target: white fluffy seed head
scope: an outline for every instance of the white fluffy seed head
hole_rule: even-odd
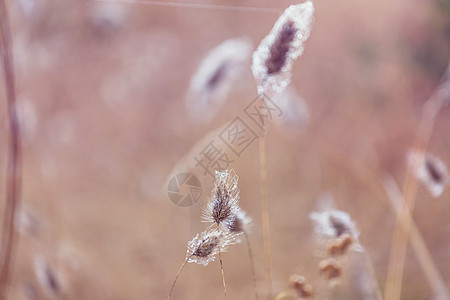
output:
[[[211,50],[207,56],[202,60],[196,72],[193,76],[191,80],[186,100],[186,107],[190,116],[194,120],[206,122],[213,118],[223,103],[230,89],[239,79],[245,68],[249,63],[252,47],[250,40],[246,37],[227,40]]]
[[[446,184],[448,183],[448,171],[446,166],[444,162],[437,157],[429,153],[424,153],[422,154],[415,150],[411,150],[408,155],[408,162],[416,171],[415,175],[420,182],[424,185],[432,196],[433,197],[438,197],[442,194]],[[418,166],[418,169],[413,167]]]
[[[250,227],[252,222],[252,218],[247,215],[245,211],[241,210],[239,210],[235,215],[232,221],[227,224],[226,225],[226,229],[233,233],[239,234],[244,233],[249,233],[250,231]]]
[[[306,1],[305,3],[289,6],[276,22],[269,35],[264,38],[257,49],[253,54],[252,71],[258,87],[258,93],[263,93],[270,97],[280,93],[284,90],[291,80],[291,72],[293,61],[299,57],[303,52],[303,44],[310,35],[311,27],[313,20],[314,7],[312,1]]]
[[[209,262],[214,261],[216,255],[220,252],[226,252],[228,247],[229,246],[235,243],[235,235],[233,235],[220,229],[208,229],[201,233],[196,235],[188,244],[188,248],[186,254],[187,262],[191,263],[191,262],[199,264],[206,266]]]
[[[353,221],[348,213],[338,210],[328,210],[321,212],[314,212],[310,214],[310,218],[314,221],[315,225],[315,231],[319,234],[331,237],[336,238],[340,237],[343,233],[351,234],[356,241],[358,239],[359,233],[355,226],[355,222]]]
[[[218,225],[223,225],[226,227],[230,226],[240,209],[239,206],[239,200],[238,177],[233,169],[222,172],[216,172],[216,176],[214,186],[214,188],[211,193],[211,196],[203,212],[203,220],[206,222],[212,222]]]

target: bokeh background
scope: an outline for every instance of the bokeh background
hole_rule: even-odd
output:
[[[199,64],[211,49],[227,39],[248,36],[255,49],[279,16],[275,13],[94,1],[18,0],[7,2],[12,23],[14,60],[17,79],[18,104],[23,134],[23,205],[18,217],[19,246],[15,261],[11,299],[164,299],[184,258],[187,242],[207,225],[200,222],[201,211],[212,185],[204,181],[201,201],[188,208],[176,207],[167,197],[165,184],[174,168],[202,138],[233,119],[257,94],[249,64],[218,112],[210,122],[199,124],[187,112],[185,101],[191,78]],[[325,290],[316,268],[320,257],[309,214],[320,206],[318,199],[325,193],[332,194],[336,208],[348,211],[361,233],[360,240],[372,260],[380,287],[384,288],[395,217],[381,183],[386,176],[393,176],[401,185],[406,171],[405,158],[417,128],[423,104],[438,84],[449,62],[450,30],[450,2],[446,0],[424,1],[412,0],[347,0],[335,1],[317,0],[315,4],[315,21],[303,55],[294,64],[292,86],[310,108],[308,122],[292,131],[273,124],[268,130],[266,140],[274,292],[286,290],[290,274],[300,273]],[[414,219],[445,282],[450,288],[450,193],[448,189],[437,199],[432,199],[424,187],[420,187],[414,213]],[[260,195],[259,148],[255,141],[232,166],[240,177],[241,205],[254,220],[250,239],[254,250],[259,294],[265,293]],[[174,299],[223,299],[219,265],[215,262],[207,266],[188,264],[174,289]],[[229,299],[252,299],[253,289],[245,244],[238,244],[223,256]],[[431,291],[413,252],[408,249],[402,299],[431,299]],[[430,145],[431,152],[450,164],[450,108],[446,105],[439,114]],[[0,87],[0,145],[1,191],[4,191],[8,129],[6,121],[4,83]],[[194,3],[285,9],[296,1],[214,0]],[[353,283],[344,281],[329,298],[358,299]]]

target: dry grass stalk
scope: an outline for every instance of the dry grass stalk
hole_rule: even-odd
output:
[[[9,126],[10,135],[8,157],[7,173],[6,178],[7,182],[6,187],[6,206],[4,211],[2,241],[1,239],[0,268],[0,295],[5,298],[7,297],[8,288],[10,281],[11,271],[13,263],[16,240],[15,233],[15,215],[20,203],[21,177],[21,147],[19,121],[16,106],[15,80],[13,62],[11,39],[11,32],[7,8],[4,0],[0,0],[0,26],[2,54],[2,60],[5,83]]]
[[[434,299],[450,299],[446,283],[439,272],[427,247],[415,223],[412,220],[411,226],[410,239],[412,247],[416,255],[418,261],[431,288]],[[400,189],[395,181],[391,176],[384,179],[384,187],[397,214],[399,214],[402,205],[405,206],[402,194]]]
[[[286,9],[277,21],[268,36],[263,39],[252,57],[252,72],[257,83],[259,94],[265,94],[270,97],[281,93],[290,82],[291,72],[293,62],[303,51],[303,42],[309,37],[313,16],[314,8],[311,0],[302,4],[292,5]],[[272,288],[270,230],[267,194],[267,178],[265,140],[265,129],[259,140],[260,160],[261,196],[263,228],[264,250],[266,277],[267,297],[272,299]]]
[[[252,275],[252,279],[254,287],[255,295],[255,299],[257,300],[259,299],[257,289],[257,284],[256,273],[254,263],[254,258],[252,249],[251,244],[249,239],[248,234],[245,230],[243,233],[244,233],[245,239],[247,243],[247,246],[249,259]]]
[[[408,166],[403,186],[403,198],[406,204],[402,206],[396,221],[391,248],[384,298],[387,300],[395,300],[400,299],[402,286],[402,281],[404,269],[407,244],[412,222],[412,214],[414,207],[418,181],[415,175],[420,170],[420,161],[422,161],[427,147],[429,143],[437,115],[444,103],[450,101],[450,65],[446,71],[442,83],[427,101],[424,106],[422,115],[412,149],[418,152],[418,158],[414,164]]]
[[[268,206],[267,191],[267,173],[266,164],[265,141],[265,137],[264,135],[259,138],[260,162],[260,168],[261,190],[261,196],[263,228],[264,251],[265,263],[266,279],[267,295],[268,299],[272,299],[272,275],[271,271],[272,265],[271,253],[270,236],[269,210]]]
[[[209,200],[203,215],[205,221],[214,222],[217,226],[218,231],[221,226],[229,231],[228,229],[233,223],[236,218],[236,215],[239,210],[238,202],[239,200],[238,177],[233,170],[222,172],[216,171],[216,175],[214,187],[212,191],[210,200]],[[223,287],[225,298],[227,298],[227,291],[220,248],[218,252],[221,271]]]
[[[211,197],[203,213],[203,219],[208,222],[213,222],[218,226],[236,236],[244,234],[247,244],[250,264],[252,273],[252,277],[255,291],[255,298],[258,299],[256,283],[256,276],[253,259],[253,254],[250,242],[248,236],[252,219],[238,206],[239,200],[238,177],[233,169],[222,172],[216,172],[216,178]],[[224,291],[226,295],[226,285],[223,277]],[[222,260],[220,259],[222,275],[223,275],[223,269]],[[236,243],[240,243],[240,240],[236,238]]]
[[[224,272],[223,263],[221,255],[220,248],[218,254],[219,255],[219,259],[221,271],[222,281],[224,293],[225,299],[227,298],[227,290],[226,285]]]
[[[228,247],[229,246],[235,243],[235,236],[228,233],[220,229],[207,229],[207,230],[198,234],[188,243],[185,261],[184,261],[177,274],[173,283],[169,294],[168,299],[170,299],[175,285],[178,278],[186,264],[187,263],[194,263],[201,264],[204,266],[208,265],[210,262],[215,260],[215,256],[220,253],[227,251]]]
[[[225,298],[227,297],[226,285],[223,267],[223,263],[221,253],[227,250],[228,245],[235,242],[235,236],[225,232],[219,228],[214,230],[208,230],[200,235],[202,236],[197,235],[188,245],[188,249],[187,253],[186,258],[188,262],[194,262],[206,266],[209,262],[214,260],[217,253],[219,256],[222,280]]]
[[[346,171],[348,175],[353,177],[355,180],[360,181],[380,199],[387,200],[389,205],[393,208],[396,213],[399,214],[402,196],[401,192],[393,180],[387,180],[383,183],[376,174],[361,163],[352,159],[345,154],[338,151],[328,144],[316,139],[315,144],[320,150],[326,154],[329,162],[337,165],[342,171]],[[433,292],[437,299],[450,299],[448,295],[446,284],[441,275],[426,245],[422,236],[413,220],[411,220],[411,230],[410,235],[412,248],[416,257],[422,268],[429,284]],[[369,256],[366,260],[370,260]]]
[[[197,235],[189,242],[185,260],[177,273],[169,294],[168,299],[172,296],[173,289],[180,274],[187,263],[194,262],[205,266],[215,259],[218,254],[220,263],[222,280],[224,290],[225,298],[227,297],[227,291],[221,254],[227,250],[228,246],[239,243],[238,236],[244,233],[247,242],[255,289],[255,299],[259,298],[256,291],[256,279],[253,261],[253,256],[248,236],[251,219],[247,214],[239,208],[239,198],[238,177],[233,169],[222,172],[216,171],[215,183],[206,207],[203,212],[203,221],[215,223],[210,226],[203,232]],[[212,225],[216,225],[213,229]]]

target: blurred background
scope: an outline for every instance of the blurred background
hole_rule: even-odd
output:
[[[238,80],[233,83],[217,113],[209,121],[201,122],[189,113],[186,102],[191,80],[199,65],[212,49],[227,39],[247,37],[253,51],[270,31],[281,12],[296,1],[236,0],[195,1],[202,4],[279,9],[280,13],[271,11],[150,5],[130,2],[100,1],[17,0],[7,1],[12,25],[13,51],[17,82],[18,107],[23,139],[23,177],[22,206],[17,218],[19,241],[12,282],[11,299],[164,299],[185,256],[187,242],[207,226],[200,222],[202,208],[212,187],[211,181],[201,177],[203,192],[197,204],[182,208],[173,204],[167,196],[167,183],[175,167],[197,147],[204,148],[200,141],[234,119],[257,95],[248,57]],[[288,289],[288,277],[294,273],[302,274],[314,283],[319,281],[317,266],[320,256],[309,214],[321,207],[318,199],[325,193],[332,195],[335,207],[350,213],[361,233],[360,241],[372,260],[380,287],[384,289],[395,215],[383,189],[382,179],[392,175],[400,186],[406,172],[406,155],[412,143],[424,102],[438,85],[448,65],[450,54],[450,4],[448,0],[314,1],[315,21],[303,54],[294,64],[291,87],[308,110],[300,122],[270,125],[266,136],[269,204],[274,293]],[[445,283],[450,289],[450,190],[434,200],[422,185],[418,190],[414,219]],[[259,293],[264,295],[264,264],[260,201],[259,152],[258,143],[254,142],[231,164],[239,176],[242,208],[254,219],[250,239],[254,251]],[[215,262],[206,266],[187,264],[174,289],[173,299],[223,299],[219,264]],[[245,244],[238,244],[223,256],[229,299],[251,299],[254,294]],[[431,299],[430,287],[413,253],[408,249],[402,299]],[[450,165],[450,107],[444,106],[439,114],[429,148],[431,152]],[[8,131],[3,76],[0,88],[0,183],[4,192]],[[354,286],[345,280],[329,297],[335,299],[358,299]]]

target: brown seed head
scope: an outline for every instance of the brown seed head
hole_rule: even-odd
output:
[[[238,202],[239,200],[238,178],[233,169],[229,171],[221,172],[216,172],[216,176],[214,189],[212,190],[211,197],[203,213],[203,219],[208,222],[212,222],[218,224],[218,225],[223,224],[227,227],[233,222],[239,210]]]
[[[334,229],[336,237],[340,237],[343,234],[347,232],[351,231],[349,227],[346,223],[341,220],[340,218],[333,215],[330,215],[330,223]]]
[[[245,37],[241,37],[224,41],[219,45],[211,50],[200,63],[197,70],[192,76],[185,103],[188,114],[193,120],[201,122],[208,122],[216,115],[226,99],[228,94],[241,77],[246,69],[245,67],[250,58],[252,46],[250,40]]]
[[[448,182],[448,171],[446,166],[444,162],[439,158],[429,153],[421,153],[417,150],[411,150],[408,156],[409,163],[412,167],[416,167],[418,164],[418,169],[416,171],[416,176],[420,181],[428,190],[433,197],[439,197],[442,193],[445,187]]]
[[[235,236],[218,229],[213,230],[207,230],[201,233],[196,235],[196,237],[188,243],[188,248],[186,256],[188,262],[192,262],[200,264],[206,265],[215,259],[215,255],[219,252],[225,252],[229,246],[235,242]]]
[[[343,233],[340,237],[329,242],[328,248],[327,250],[329,255],[332,256],[338,256],[346,254],[350,247],[353,245],[354,241],[351,235],[347,233]]]
[[[425,157],[425,167],[433,181],[437,182],[438,183],[442,183],[443,181],[443,175],[436,165],[429,157]]]
[[[334,238],[338,238],[342,235],[346,233],[351,234],[356,241],[360,233],[356,229],[354,221],[351,218],[349,214],[343,211],[337,210],[328,210],[330,211],[316,212],[311,213],[310,217],[316,224],[315,229],[318,233]]]
[[[220,83],[221,80],[225,77],[227,69],[229,63],[226,61],[224,61],[215,71],[209,79],[208,79],[205,87],[212,90],[216,88]]]
[[[289,278],[289,282],[292,287],[297,293],[300,298],[307,298],[313,296],[314,292],[312,285],[306,282],[306,278],[303,276],[295,274],[294,274]]]
[[[342,272],[341,270],[341,266],[339,264],[336,260],[332,258],[327,258],[329,259],[324,259],[319,262],[319,268],[320,274],[328,280],[339,278]]]
[[[215,196],[213,202],[212,217],[215,223],[220,224],[223,220],[229,219],[233,217],[233,199],[231,199],[228,190],[217,186]]]

